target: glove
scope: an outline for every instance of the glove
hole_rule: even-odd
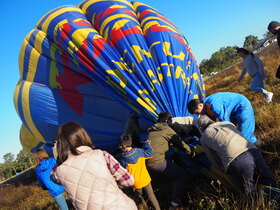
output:
[[[191,152],[190,156],[192,157],[190,158],[194,158],[196,155],[196,154],[195,150],[192,149]]]
[[[195,153],[198,154],[205,152],[204,151],[202,147],[203,146],[197,145],[195,145],[194,148]]]

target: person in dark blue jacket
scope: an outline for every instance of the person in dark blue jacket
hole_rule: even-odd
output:
[[[36,176],[40,185],[44,190],[48,190],[50,194],[54,199],[58,205],[61,210],[68,210],[68,208],[64,195],[64,190],[63,186],[57,184],[51,180],[51,172],[54,167],[55,167],[56,163],[56,159],[49,157],[49,156],[46,151],[42,149],[38,149],[35,153],[35,154]]]
[[[237,93],[227,92],[221,92],[210,95],[203,100],[199,99],[195,99],[191,100],[188,104],[188,109],[191,114],[205,114],[213,120],[216,121],[217,118],[220,121],[228,121],[233,123],[238,126],[240,131],[245,138],[250,142],[258,145],[257,138],[254,136],[255,124],[254,110],[250,102],[246,97],[242,95]]]

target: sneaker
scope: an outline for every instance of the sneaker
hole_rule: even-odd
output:
[[[272,92],[268,92],[267,96],[266,97],[267,103],[270,103],[271,102],[273,97],[273,93]]]
[[[169,210],[178,210],[180,206],[178,202],[174,201],[170,201],[172,202],[169,202]]]

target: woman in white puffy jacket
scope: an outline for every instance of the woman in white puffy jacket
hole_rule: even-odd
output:
[[[137,209],[135,203],[119,188],[133,186],[134,182],[133,178],[120,164],[113,156],[106,152],[95,148],[92,144],[91,139],[86,131],[78,124],[74,122],[69,122],[59,127],[57,148],[58,152],[58,166],[54,171],[53,178],[63,185],[73,204],[76,209],[92,209],[96,210],[101,209],[130,210]]]

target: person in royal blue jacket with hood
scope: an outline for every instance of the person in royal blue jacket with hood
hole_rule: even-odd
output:
[[[40,185],[44,190],[48,190],[50,194],[54,199],[58,205],[61,210],[68,210],[68,208],[64,195],[64,190],[63,186],[57,184],[51,180],[51,172],[54,167],[55,167],[56,163],[56,159],[49,157],[49,156],[46,151],[42,149],[38,149],[35,153],[35,154],[36,176]]]

